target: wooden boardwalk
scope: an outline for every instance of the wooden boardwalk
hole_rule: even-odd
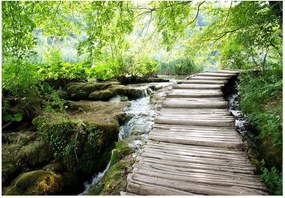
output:
[[[228,110],[228,103],[224,100],[221,87],[234,75],[239,72],[230,70],[223,70],[216,72],[211,72],[198,74],[184,81],[180,84],[174,85],[172,89],[168,94],[156,119],[153,130],[149,133],[149,138],[140,157],[134,165],[133,172],[128,175],[127,195],[266,195],[266,188],[258,175],[254,175],[254,168],[248,159],[246,151],[243,151],[243,143],[239,135],[235,130],[235,121]]]

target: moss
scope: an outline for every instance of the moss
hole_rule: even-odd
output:
[[[282,147],[276,146],[274,146],[272,138],[269,136],[267,136],[263,138],[262,137],[261,142],[259,148],[260,154],[261,156],[265,161],[268,167],[277,167],[280,171],[282,168]]]
[[[53,157],[53,152],[51,148],[48,143],[36,137],[37,132],[33,132],[27,131],[29,132],[22,132],[6,134],[3,134],[5,141],[2,145],[2,161],[3,159],[2,168],[2,184],[7,185],[9,181],[22,172],[26,170],[33,169],[44,164],[49,162]]]
[[[108,88],[113,84],[117,84],[114,82],[111,82],[107,83],[69,83],[67,86],[67,91],[71,98],[74,99],[80,100],[81,99],[87,99],[89,96],[89,94],[95,91],[98,91],[103,90]]]
[[[5,144],[20,143],[24,145],[26,145],[28,142],[33,141],[36,139],[36,133],[32,131],[28,131],[24,132],[20,132],[4,133],[2,135],[2,143]]]
[[[69,101],[68,104],[70,108],[66,114],[46,113],[33,120],[33,123],[36,124],[42,137],[47,140],[53,149],[55,158],[58,162],[62,163],[69,171],[73,171],[84,176],[90,176],[95,172],[101,170],[101,168],[106,166],[102,160],[104,154],[113,144],[117,139],[119,131],[119,118],[123,115],[122,110],[128,103],[113,103],[99,102],[84,101],[74,102]]]
[[[125,76],[121,76],[117,78],[118,81],[123,84],[131,84],[142,83],[159,82],[169,82],[169,80],[164,79],[156,77],[142,76],[131,76],[127,77]]]
[[[116,143],[115,149],[112,156],[111,162],[111,166],[119,161],[123,158],[129,155],[135,151],[129,147],[127,143],[128,140],[124,140],[126,141],[120,141]]]
[[[135,160],[130,156],[122,158],[119,162],[118,162],[112,166],[111,167],[104,177],[103,182],[103,188],[101,192],[100,191],[100,195],[120,195],[121,190],[122,191],[126,191],[127,183],[127,177],[128,173],[132,170],[132,166]]]
[[[99,100],[106,101],[113,97],[114,96],[115,96],[113,92],[112,92],[109,89],[105,90],[92,92],[89,96],[89,99],[95,100]]]
[[[4,194],[7,195],[46,195],[55,194],[61,191],[62,185],[62,178],[59,176],[49,171],[40,170],[36,170],[36,171],[27,172],[20,175],[13,181],[11,186],[7,188],[7,189]]]
[[[54,162],[54,163],[49,164],[44,167],[43,166],[43,170],[51,171],[57,173],[62,173],[64,170],[64,168],[62,164],[58,162]]]

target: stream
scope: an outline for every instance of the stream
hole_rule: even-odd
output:
[[[151,131],[157,112],[155,105],[151,104],[150,99],[150,94],[155,92],[160,89],[171,85],[176,82],[174,79],[169,82],[155,83],[129,84],[129,87],[143,90],[143,94],[141,98],[134,100],[130,101],[130,104],[124,111],[128,119],[125,122],[121,127],[120,125],[120,130],[118,136],[118,141],[122,140],[129,137],[133,135],[140,135],[140,140],[134,140],[129,143],[129,147],[136,149],[134,155],[136,156],[140,154],[142,150],[143,145],[145,144],[148,137],[148,133]],[[79,195],[87,195],[91,188],[99,189],[102,185],[102,180],[105,174],[108,170],[110,168],[110,164],[114,150],[113,150],[109,161],[105,169],[97,174],[94,175],[92,181],[88,183],[88,181],[84,183],[85,190]],[[128,99],[123,96],[116,96],[111,98],[109,102],[116,102],[125,101]]]
[[[254,132],[251,129],[248,121],[243,113],[240,109],[239,100],[239,94],[237,93],[231,93],[226,99],[228,102],[229,106],[229,110],[234,118],[235,120],[235,124],[236,130],[241,136],[244,142],[245,140],[251,147],[255,149],[257,148],[257,144]]]

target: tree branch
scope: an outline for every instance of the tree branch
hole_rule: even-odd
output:
[[[186,27],[190,25],[195,21],[196,21],[199,15],[200,9],[200,7],[207,1],[202,1],[198,6],[195,18],[189,23],[184,27]]]
[[[230,14],[233,1],[231,1],[230,7],[226,18],[224,22],[224,24],[225,26],[227,22]]]
[[[213,43],[215,43],[221,39],[228,34],[231,33],[235,32],[241,29],[242,28],[238,28],[236,29],[227,31],[223,33],[218,37],[214,39],[215,42]]]

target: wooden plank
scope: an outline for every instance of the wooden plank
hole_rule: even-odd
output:
[[[208,172],[200,173],[187,172],[187,176],[184,172],[182,174],[181,171],[176,171],[167,167],[165,167],[169,169],[162,168],[162,169],[155,165],[151,165],[147,166],[144,164],[137,164],[134,168],[133,172],[135,173],[152,176],[153,177],[163,178],[172,180],[172,178],[193,183],[197,183],[213,185],[233,186],[234,185],[236,186],[249,188],[253,189],[266,190],[265,186],[259,184],[260,181],[261,180],[253,177],[240,177],[236,176],[233,174],[228,176],[226,175],[219,175],[209,174]]]
[[[192,170],[196,170],[198,171],[200,169],[206,170],[221,171],[227,173],[227,172],[232,173],[244,174],[253,175],[253,172],[256,170],[249,166],[247,167],[240,167],[240,166],[233,168],[232,166],[228,166],[224,165],[223,166],[219,165],[215,165],[211,164],[210,165],[197,162],[185,162],[181,163],[180,161],[164,159],[162,160],[154,158],[144,157],[138,157],[139,164],[140,163],[149,163],[153,164],[154,163],[158,164],[167,165],[178,167],[187,168],[191,168]]]
[[[156,147],[151,145],[147,145],[144,149],[148,152],[155,152],[163,154],[167,154],[180,155],[194,157],[209,158],[217,160],[236,160],[239,162],[245,162],[249,164],[250,164],[250,162],[247,158],[247,157],[240,155],[232,155],[224,153],[217,153],[204,151],[194,150],[196,151],[188,150],[186,151],[182,149],[173,150],[167,149],[164,147]]]
[[[227,77],[229,78],[235,75],[233,74],[226,73],[224,72],[225,73],[221,72],[205,72],[203,73],[198,73],[194,75],[197,76],[207,76],[222,77]]]
[[[179,173],[183,173],[188,176],[188,173],[204,174],[208,174],[219,177],[221,176],[223,177],[225,176],[230,177],[235,176],[233,177],[239,178],[243,180],[249,179],[250,181],[252,180],[256,182],[261,182],[261,178],[258,176],[253,174],[253,172],[249,170],[249,171],[244,170],[242,171],[228,171],[225,169],[219,169],[219,167],[215,166],[210,166],[199,164],[191,163],[184,166],[182,166],[179,164],[174,162],[168,161],[142,160],[138,163],[134,164],[134,167],[139,167],[141,166],[153,168],[160,168],[161,170],[178,171]]]
[[[242,70],[220,70],[217,72],[222,73],[227,73],[236,75],[242,72]]]
[[[177,82],[180,84],[189,84],[187,83],[194,84],[218,84],[223,85],[228,81],[222,80],[194,80],[191,79],[187,80],[182,80]]]
[[[170,113],[167,114],[163,113],[164,114],[159,114],[157,117],[167,118],[172,119],[170,118],[179,119],[192,119],[194,120],[199,119],[197,120],[203,119],[212,120],[212,119],[216,120],[218,119],[222,121],[225,120],[230,120],[234,122],[235,121],[233,117],[232,116],[228,116],[219,114],[212,114],[208,115],[204,114],[196,114],[180,115],[174,115],[176,114],[170,115]]]
[[[173,85],[173,89],[215,89],[213,90],[217,89],[221,89],[222,85],[204,84],[199,84],[191,83],[193,84],[188,83],[186,84],[181,84]]]
[[[171,125],[167,124],[162,124],[156,123],[152,126],[155,128],[159,128],[163,129],[165,128],[169,128],[169,130],[177,130],[175,129],[183,130],[190,130],[190,131],[194,130],[207,131],[211,132],[213,131],[220,132],[224,132],[233,131],[237,133],[233,127],[226,127],[208,126],[196,126],[178,125],[174,125],[176,124]]]
[[[193,80],[228,80],[228,77],[220,77],[206,76],[191,76],[192,77],[189,79]]]
[[[163,147],[167,147],[171,149],[178,150],[176,149],[194,150],[201,151],[205,151],[219,153],[223,153],[235,155],[243,155],[246,153],[236,149],[227,149],[215,147],[202,146],[188,145],[179,144],[163,142],[158,142],[150,140],[148,140],[146,145],[155,145]]]
[[[220,138],[226,140],[233,140],[240,139],[239,135],[237,134],[229,134],[231,133],[225,134],[226,133],[222,134],[213,133],[211,134],[207,133],[191,132],[175,131],[159,130],[154,130],[149,134],[154,135],[167,135],[187,137],[202,138],[206,136],[208,138]]]
[[[239,142],[226,142],[221,140],[219,141],[204,140],[198,139],[189,138],[175,137],[177,138],[171,137],[166,137],[150,135],[149,138],[150,140],[166,142],[170,143],[183,144],[189,145],[206,146],[218,147],[229,148],[243,148],[243,144]]]
[[[178,125],[176,124],[182,125],[186,125],[193,126],[191,125],[198,126],[209,126],[224,127],[235,126],[235,122],[232,120],[221,120],[223,121],[216,119],[209,120],[197,119],[196,120],[190,119],[178,119],[172,118],[172,119],[160,117],[159,117],[155,119],[155,123],[164,124],[173,124]]]
[[[207,108],[226,109],[228,106],[229,105],[225,102],[207,102],[209,103],[202,102],[198,102],[186,103],[182,101],[180,102],[172,102],[164,101],[162,105],[162,107],[171,108],[196,108],[194,109],[201,108]]]
[[[179,115],[181,114],[182,115],[199,114],[204,114],[208,115],[215,114],[220,114],[231,115],[231,113],[227,110],[229,109],[205,109],[207,108],[201,109],[190,109],[172,108],[163,108],[157,113],[161,114],[166,113],[164,114],[171,113]]]
[[[197,194],[212,195],[249,195],[266,194],[262,191],[254,189],[242,188],[241,188],[229,186],[229,187],[218,185],[212,185],[200,184],[192,183],[189,186],[189,182],[184,182],[186,181],[175,179],[177,178],[169,179],[148,176],[139,174],[136,174],[132,176],[133,180],[142,182],[150,184],[159,184],[166,187],[184,191]]]
[[[128,191],[138,193],[136,194],[143,195],[195,195],[195,194],[179,190],[166,187],[162,186],[158,184],[148,184],[146,183],[133,180],[131,180],[128,184],[127,189]]]

